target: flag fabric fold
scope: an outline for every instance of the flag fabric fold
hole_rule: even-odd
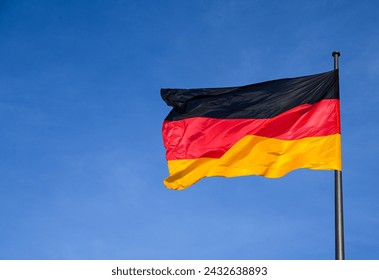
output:
[[[173,108],[163,123],[162,132],[170,176],[163,181],[166,186],[173,189],[185,189],[204,177],[217,176],[229,177],[251,175],[258,175],[270,178],[278,178],[295,169],[304,168],[319,170],[341,170],[341,143],[338,69],[330,72],[296,78],[284,79],[237,87],[189,89],[161,89],[161,96],[166,103]]]

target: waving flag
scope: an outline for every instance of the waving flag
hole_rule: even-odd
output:
[[[319,170],[341,170],[341,144],[338,69],[326,73],[294,78],[277,80],[237,87],[186,89],[161,89],[161,96],[168,105],[174,107],[163,123],[162,132],[170,176],[163,181],[166,186],[173,189],[185,189],[204,177],[217,176],[229,177],[251,175],[258,175],[270,178],[278,178],[295,169],[304,168]]]

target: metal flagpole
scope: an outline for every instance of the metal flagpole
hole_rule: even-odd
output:
[[[336,169],[335,174],[335,260],[345,260],[344,247],[344,236],[343,213],[343,206],[342,183],[342,171],[337,171]],[[331,54],[334,58],[334,68],[335,70],[339,69],[339,60],[340,52],[335,51]]]

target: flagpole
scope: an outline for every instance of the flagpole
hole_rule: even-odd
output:
[[[335,174],[335,260],[345,260],[344,247],[344,236],[343,213],[343,206],[342,183],[342,171],[337,171],[336,169]],[[340,52],[335,51],[331,54],[334,58],[334,69],[337,70],[339,69],[339,60]]]

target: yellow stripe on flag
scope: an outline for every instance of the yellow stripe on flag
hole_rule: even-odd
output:
[[[170,176],[164,180],[164,184],[169,188],[179,190],[184,189],[205,177],[217,176],[229,177],[251,175],[260,175],[269,178],[276,178],[284,176],[289,172],[296,169],[303,168],[318,170],[342,170],[341,157],[341,134],[328,135],[330,136],[304,138],[299,140],[282,140],[251,135],[246,136],[239,141],[233,146],[220,158],[207,158],[176,160],[168,160],[168,167]]]

